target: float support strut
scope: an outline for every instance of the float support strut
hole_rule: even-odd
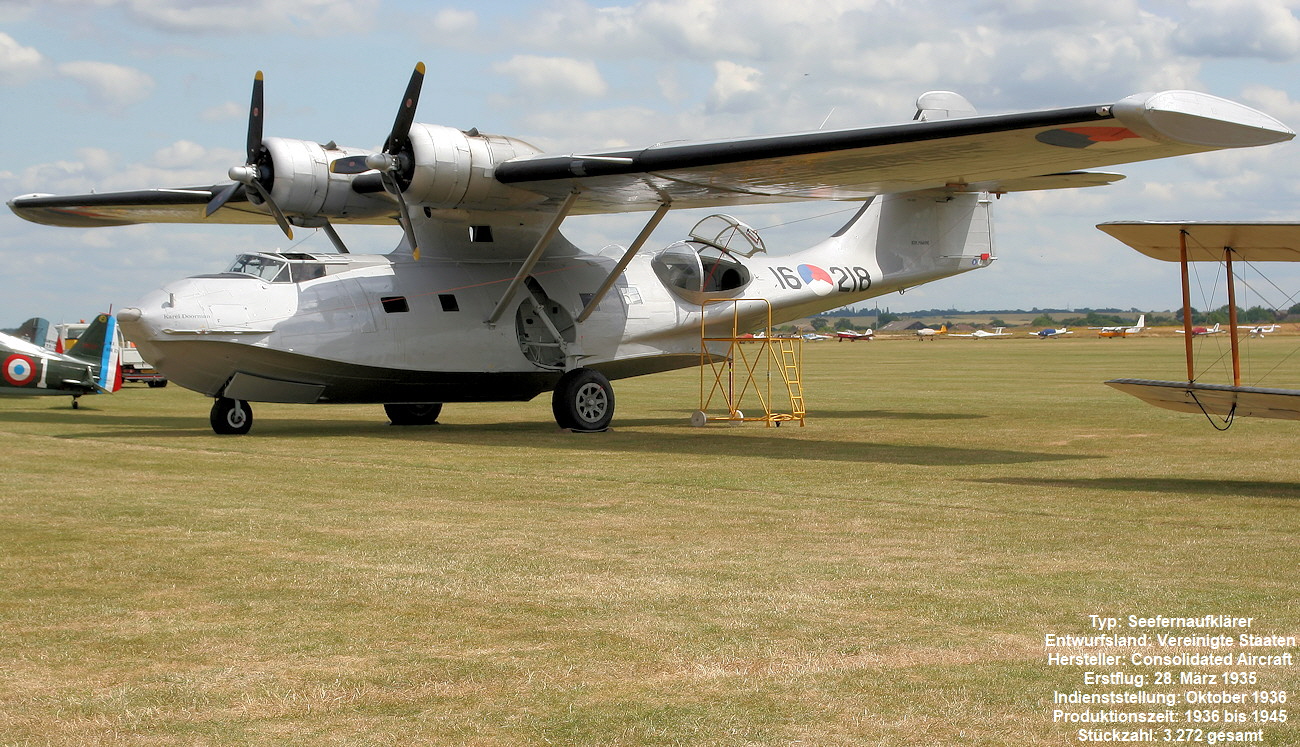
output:
[[[550,225],[547,229],[539,238],[534,247],[505,291],[501,299],[485,323],[490,326],[494,326],[527,277],[532,271],[550,242],[571,210],[579,195],[579,191],[575,189],[568,196]]]

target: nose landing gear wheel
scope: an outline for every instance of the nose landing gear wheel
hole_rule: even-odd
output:
[[[245,401],[222,397],[215,399],[214,403],[210,412],[210,423],[214,432],[221,435],[242,435],[247,433],[251,428],[253,420],[251,409]]]
[[[563,374],[553,393],[553,414],[560,427],[580,431],[602,431],[608,429],[613,416],[615,401],[611,384],[604,375],[592,369],[578,368]]]

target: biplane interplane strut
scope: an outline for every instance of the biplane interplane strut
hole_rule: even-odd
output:
[[[1173,222],[1137,221],[1102,223],[1098,228],[1147,256],[1164,261],[1180,263],[1187,381],[1182,382],[1129,379],[1110,380],[1107,384],[1153,405],[1177,411],[1216,415],[1230,422],[1233,417],[1243,416],[1300,420],[1300,390],[1243,386],[1241,382],[1241,362],[1234,268],[1234,262],[1300,262],[1300,222]],[[1231,385],[1196,382],[1193,337],[1211,331],[1192,327],[1189,264],[1194,262],[1222,262],[1227,277],[1228,329],[1233,380]]]

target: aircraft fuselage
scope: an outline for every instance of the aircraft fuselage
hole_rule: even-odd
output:
[[[842,231],[811,249],[785,256],[742,256],[687,242],[636,255],[582,322],[577,321],[621,255],[582,253],[558,236],[553,250],[533,267],[494,323],[488,323],[521,263],[448,258],[430,247],[417,262],[401,247],[387,255],[242,254],[229,272],[183,279],[163,287],[118,316],[146,359],[171,381],[209,396],[248,401],[410,403],[526,400],[554,388],[565,371],[587,367],[615,379],[701,364],[701,318],[713,333],[736,324],[745,333],[773,325],[989,264],[991,251],[986,198],[964,193],[958,199],[896,196],[868,203]]]

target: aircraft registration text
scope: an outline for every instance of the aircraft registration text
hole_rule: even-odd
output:
[[[872,282],[869,270],[860,266],[845,267],[841,266],[832,266],[825,268],[808,264],[802,264],[795,268],[784,266],[775,266],[771,268],[779,286],[786,290],[797,290],[807,286],[821,295],[834,291],[849,293],[863,292],[871,287]]]

